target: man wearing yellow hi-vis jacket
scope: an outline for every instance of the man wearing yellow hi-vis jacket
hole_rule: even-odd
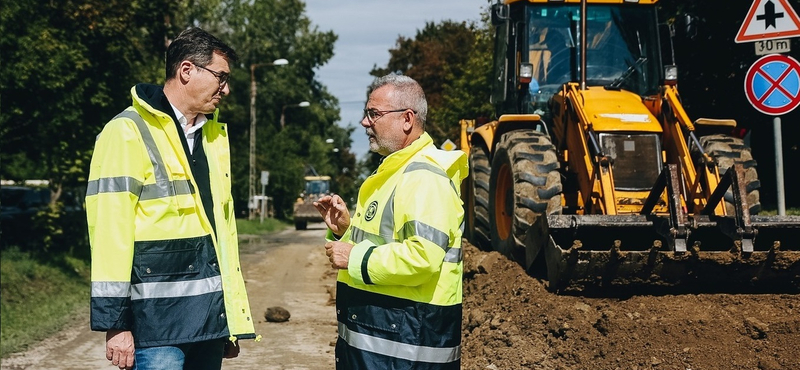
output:
[[[409,77],[391,74],[375,80],[369,89],[370,93],[361,124],[366,128],[371,150],[385,156],[378,168],[360,187],[354,218],[339,195],[321,197],[315,204],[329,228],[326,252],[333,267],[339,269],[337,287],[336,308],[339,336],[336,346],[336,369],[460,369],[460,355],[462,304],[462,263],[461,240],[464,215],[459,193],[461,181],[468,173],[466,154],[460,151],[450,152],[436,149],[431,138],[424,130],[427,104],[423,90],[418,83]]]
[[[166,83],[162,86],[139,84],[131,89],[133,105],[109,121],[97,138],[91,164],[86,199],[89,233],[92,251],[91,329],[106,332],[106,358],[121,369],[162,370],[200,369],[219,370],[223,358],[237,357],[239,349],[237,339],[256,338],[239,261],[237,236],[231,192],[229,143],[226,125],[217,121],[219,100],[229,92],[230,63],[237,59],[234,50],[203,30],[194,27],[181,33],[168,47],[166,59]]]

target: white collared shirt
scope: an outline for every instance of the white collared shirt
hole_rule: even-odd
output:
[[[175,106],[170,103],[171,106],[186,138],[190,154],[193,153],[194,145],[195,132],[201,129],[203,125],[208,121],[207,117],[201,113],[196,116],[194,125],[187,131],[186,127],[188,123],[188,120],[184,114],[178,110]]]

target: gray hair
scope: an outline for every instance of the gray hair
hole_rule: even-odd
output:
[[[424,130],[427,114],[427,101],[423,90],[417,81],[408,76],[392,73],[375,79],[370,85],[368,89],[368,95],[379,88],[389,85],[395,89],[392,95],[393,100],[398,105],[395,109],[409,108],[415,112],[416,121]]]

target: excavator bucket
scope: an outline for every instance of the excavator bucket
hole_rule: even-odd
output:
[[[609,290],[616,286],[626,289],[668,287],[699,291],[800,291],[800,216],[749,216],[745,202],[736,195],[742,169],[738,167],[729,171],[720,186],[732,186],[737,210],[736,215],[724,216],[684,214],[676,196],[669,215],[646,214],[612,215],[553,215],[541,218],[528,230],[526,249],[544,252],[550,290],[562,292],[586,292],[597,289]],[[664,179],[668,178],[674,168],[665,168]],[[661,194],[657,186],[652,190]],[[713,209],[714,203],[706,209]]]

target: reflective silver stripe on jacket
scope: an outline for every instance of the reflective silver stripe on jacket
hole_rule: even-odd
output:
[[[387,200],[383,212],[381,216],[380,231],[381,236],[385,238],[390,240],[394,239],[394,200],[396,192],[396,186],[392,191],[390,196]]]
[[[422,346],[403,343],[380,338],[352,331],[349,330],[345,324],[338,322],[338,328],[339,336],[352,347],[386,356],[417,362],[438,363],[449,363],[460,359],[461,346],[441,348]]]
[[[390,237],[388,240],[383,237],[379,235],[367,232],[357,227],[352,227],[351,240],[355,245],[365,240],[368,240],[376,245],[380,245],[385,244],[389,242],[395,242],[396,240]]]
[[[129,177],[102,178],[87,182],[87,196],[103,193],[122,192],[130,192],[135,195],[141,200],[148,200],[186,194],[193,194],[194,190],[189,180],[182,180],[170,181],[167,170],[153,137],[142,117],[136,111],[125,110],[113,118],[128,118],[135,122],[139,130],[153,167],[155,180],[154,184],[143,185],[139,180]]]
[[[89,181],[87,185],[87,195],[95,195],[99,193],[128,192],[137,195],[141,193],[143,188],[142,182],[134,178],[127,176],[123,176],[119,177],[114,177],[102,178],[95,180]]]
[[[450,248],[450,240],[448,234],[419,221],[410,221],[404,224],[400,232],[401,236],[400,239],[405,239],[413,235],[420,236],[440,246],[446,253],[444,260],[445,262],[458,263],[462,261],[462,253],[460,248]],[[425,170],[448,179],[452,189],[458,194],[455,185],[443,169],[432,164],[423,162],[411,162],[403,172],[406,173],[418,170]],[[460,227],[463,235],[463,229],[464,225],[462,221]]]
[[[206,279],[174,282],[156,282],[135,284],[131,286],[131,299],[135,300],[159,298],[170,298],[194,296],[210,293],[222,291],[221,276],[213,276]]]
[[[446,252],[443,262],[458,263],[462,261],[463,255],[460,248],[450,248],[450,240],[447,234],[427,224],[417,221],[410,221],[405,224],[399,232],[399,238],[394,239],[394,201],[396,189],[392,191],[381,216],[380,231],[380,235],[369,233],[354,226],[351,236],[351,240],[356,244],[365,240],[368,240],[376,245],[380,245],[389,242],[396,242],[407,239],[412,236],[419,236],[436,244]],[[452,188],[456,190],[453,182],[442,169],[431,164],[420,162],[413,162],[406,167],[405,173],[417,170],[425,170],[444,177],[448,179]],[[460,226],[463,235],[464,225],[463,220]]]
[[[434,243],[444,250],[446,250],[450,244],[449,236],[445,233],[431,226],[419,221],[413,220],[405,223],[399,233],[399,239],[404,240],[412,236],[419,236]]]
[[[130,290],[131,286],[130,282],[107,282],[99,281],[91,283],[91,297],[97,298],[100,297],[123,298],[131,296]]]

